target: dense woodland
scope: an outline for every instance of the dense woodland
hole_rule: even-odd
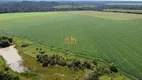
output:
[[[103,11],[103,9],[126,9],[130,10],[134,9],[138,10],[142,10],[142,5],[108,5],[108,3],[113,3],[111,2],[103,2],[99,1],[95,2],[88,2],[90,1],[85,2],[81,1],[83,2],[75,1],[77,2],[52,2],[54,1],[50,2],[40,1],[39,2],[31,1],[24,1],[20,2],[16,1],[18,2],[14,1],[16,2],[12,1],[14,2],[1,2],[0,5],[0,13],[9,13],[13,12],[11,13],[18,12],[40,12],[55,11],[68,11],[83,10],[90,10]],[[68,5],[73,7],[62,7],[58,8],[55,6],[65,6],[63,5]],[[142,2],[136,2],[138,3],[142,3]],[[77,7],[74,7],[75,6]]]

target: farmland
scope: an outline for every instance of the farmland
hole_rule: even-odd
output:
[[[113,62],[117,67],[127,74],[142,80],[142,56],[142,35],[142,22],[141,24],[142,19],[142,15],[133,14],[111,13],[108,12],[78,11],[75,12],[73,11],[70,12],[47,12],[39,13],[41,12],[33,13],[16,13],[4,14],[0,14],[0,34],[6,34],[10,35],[24,38],[32,41],[36,43],[39,43],[48,47],[53,47],[61,51],[65,51],[67,50],[73,53],[71,54],[73,55],[92,59],[96,58],[101,59],[108,62]],[[70,36],[74,36],[77,40],[76,44],[65,44],[64,41],[65,37],[66,38]]]
[[[142,10],[129,10],[117,9],[104,9],[103,11],[111,12],[115,12],[128,13],[136,13],[134,14],[138,13],[136,14],[142,14]]]

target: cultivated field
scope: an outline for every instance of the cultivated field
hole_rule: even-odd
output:
[[[73,53],[74,53],[74,55],[93,59],[96,58],[102,59],[109,62],[113,62],[115,64],[123,71],[139,79],[142,79],[142,41],[142,22],[141,24],[142,19],[142,15],[132,14],[113,13],[105,12],[80,11],[76,11],[78,12],[51,12],[45,13],[47,12],[39,13],[18,13],[4,14],[0,14],[0,34],[7,34],[22,37],[47,46],[56,48],[62,51],[66,51],[68,50]],[[64,44],[64,39],[68,37],[72,36],[77,39],[77,43],[75,44]]]
[[[94,17],[107,19],[116,20],[129,20],[138,19],[142,19],[142,15],[132,14],[119,13],[109,12],[101,12],[87,11],[80,11],[72,12],[70,11],[69,13],[82,15],[87,16]]]
[[[142,10],[130,10],[118,9],[105,9],[102,11],[112,12],[116,12],[129,13],[137,13],[142,14]]]

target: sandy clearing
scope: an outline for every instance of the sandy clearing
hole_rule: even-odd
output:
[[[21,73],[19,72],[24,72],[25,70],[26,69],[22,66],[21,65],[22,59],[20,55],[18,53],[17,48],[16,50],[15,45],[12,45],[12,46],[5,48],[0,49],[0,54],[4,59],[6,61],[6,65],[7,64],[11,65],[9,66],[13,71],[17,72]]]

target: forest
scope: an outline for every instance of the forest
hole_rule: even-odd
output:
[[[67,2],[63,1],[60,2],[50,1],[51,2],[47,1],[49,2],[43,1],[19,1],[15,2],[17,1],[13,1],[11,2],[1,2],[0,5],[0,13],[8,13],[23,12],[41,12],[56,11],[73,11],[84,10],[99,11],[103,11],[103,9],[120,9],[135,10],[133,9],[137,10],[141,10],[142,9],[142,5],[137,5],[137,4],[138,3],[142,3],[142,2],[134,2],[136,3],[136,4],[132,5],[130,3],[132,2],[125,2],[123,3],[127,3],[129,4],[125,4],[121,5],[122,4],[115,5],[109,4],[111,3],[115,3],[112,1],[104,2],[98,1],[94,2],[96,1],[92,2],[90,1],[85,2],[81,1],[83,2],[77,1],[67,1],[69,2],[65,1]]]

